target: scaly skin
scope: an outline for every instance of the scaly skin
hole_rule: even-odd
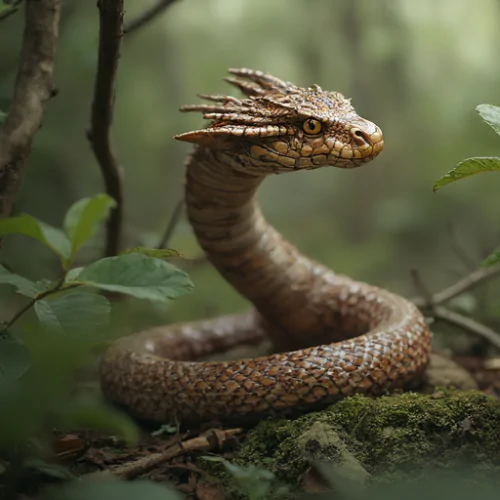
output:
[[[228,96],[202,96],[216,104],[185,106],[184,111],[200,111],[212,122],[207,128],[179,135],[175,138],[197,144],[188,162],[186,180],[186,200],[188,217],[200,244],[215,267],[233,286],[255,306],[255,312],[199,322],[152,329],[117,341],[108,349],[101,363],[101,385],[107,397],[141,419],[162,422],[176,418],[183,421],[230,420],[254,420],[270,414],[289,414],[318,408],[355,393],[375,395],[417,383],[429,360],[430,332],[422,316],[413,304],[384,290],[339,275],[304,256],[265,221],[257,205],[257,189],[267,175],[332,166],[351,169],[369,162],[383,150],[382,132],[376,125],[358,116],[348,100],[338,93],[324,92],[317,85],[305,90],[264,73],[243,69],[229,71],[237,77],[226,80],[242,90],[247,97],[241,100]],[[254,343],[270,337],[279,353],[265,357],[223,362],[194,361],[208,354],[241,344]]]

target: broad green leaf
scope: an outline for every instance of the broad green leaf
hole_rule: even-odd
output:
[[[66,405],[61,416],[63,422],[66,427],[70,429],[81,428],[97,430],[119,436],[130,444],[136,443],[138,438],[138,431],[136,426],[132,420],[123,413],[112,407],[98,401],[90,400],[85,400],[81,401],[76,401]]]
[[[436,191],[446,185],[459,180],[479,173],[496,171],[500,171],[500,157],[476,157],[467,159],[460,163],[453,169],[435,183],[433,190]]]
[[[42,500],[108,500],[112,499],[129,500],[136,500],[140,498],[150,500],[182,500],[182,496],[174,490],[162,484],[144,480],[138,480],[130,482],[113,479],[96,481],[96,480],[89,479],[87,480],[72,482],[57,486],[53,486],[47,489],[45,493],[39,498]]]
[[[5,112],[1,111],[0,112],[0,125],[4,123],[7,117],[7,114]],[[0,11],[1,13],[1,8]]]
[[[50,297],[39,301],[35,303],[35,311],[42,326],[47,330],[61,334],[80,335],[97,331],[101,329],[108,324],[111,307],[108,301],[105,297],[96,294],[77,291],[64,293],[54,298]]]
[[[39,293],[46,289],[30,280],[19,275],[10,272],[2,266],[0,264],[0,284],[8,284],[12,285],[16,287],[18,293],[27,297],[33,298]]]
[[[12,382],[22,377],[29,368],[30,362],[29,350],[24,345],[4,339],[0,339],[0,381],[7,382]]]
[[[119,255],[124,255],[136,253],[160,259],[166,259],[170,258],[175,257],[181,258],[183,256],[178,251],[171,249],[159,249],[144,247],[137,247],[128,249],[121,251]]]
[[[106,218],[111,208],[116,206],[116,201],[106,194],[100,194],[92,198],[85,198],[77,202],[71,206],[66,215],[64,222],[64,226],[66,233],[71,240],[72,250],[73,257],[83,245],[94,235],[98,228],[100,222]]]
[[[483,267],[490,267],[496,265],[500,263],[500,250],[498,250],[487,257],[487,258],[482,261],[480,265]]]
[[[14,234],[21,234],[36,239],[54,251],[63,260],[69,258],[71,251],[71,243],[62,231],[40,221],[28,214],[23,214],[19,216],[0,219],[0,236],[4,236]]]
[[[100,289],[130,295],[136,298],[162,302],[182,296],[192,290],[193,285],[187,274],[171,264],[159,259],[139,254],[129,254],[120,256],[104,258],[88,266],[79,274],[77,282],[96,287]]]
[[[490,104],[481,104],[476,107],[476,109],[484,121],[492,127],[499,136],[500,134],[500,107],[495,106]]]

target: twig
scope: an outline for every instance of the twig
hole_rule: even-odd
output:
[[[462,315],[453,311],[442,305],[463,293],[476,287],[480,284],[492,279],[500,275],[500,267],[494,267],[492,268],[481,268],[474,271],[453,285],[438,293],[432,295],[420,278],[417,271],[412,270],[412,276],[417,290],[422,293],[423,297],[412,299],[416,306],[423,310],[426,315],[438,320],[444,321],[476,336],[483,338],[499,349],[500,349],[500,334],[483,324],[471,318]]]
[[[452,223],[448,223],[446,226],[448,234],[450,239],[450,243],[452,250],[468,271],[475,269],[477,265],[467,254],[467,253],[461,246],[459,242]]]
[[[107,256],[114,256],[119,252],[122,225],[124,200],[122,172],[121,168],[112,149],[110,134],[113,116],[114,94],[115,81],[120,53],[120,49],[123,32],[123,0],[98,0],[97,4],[100,16],[100,23],[97,73],[95,83],[91,119],[91,128],[87,135],[103,175],[107,193],[116,201],[116,207],[112,210],[107,224],[106,247],[105,252]]]
[[[0,21],[1,21],[9,17],[18,11],[20,6],[19,3],[14,5],[13,5],[8,9],[4,10],[1,12],[0,13]]]
[[[184,201],[182,198],[176,205],[173,210],[169,220],[164,234],[158,246],[158,249],[166,248],[170,241],[174,231],[182,215],[184,208]]]
[[[41,124],[45,105],[52,95],[53,71],[58,35],[61,0],[26,0],[26,7],[24,36],[12,102],[6,120],[0,128],[0,217],[8,216],[19,191],[27,159],[31,150],[33,139]]]
[[[433,308],[432,315],[435,319],[443,321],[458,327],[465,331],[473,334],[484,339],[497,348],[500,349],[500,335],[492,329],[481,323],[480,323],[473,319],[450,310],[443,306],[439,306]]]
[[[415,288],[419,292],[420,292],[424,299],[430,303],[432,302],[432,294],[422,279],[418,270],[412,268],[410,271]]]
[[[226,442],[233,439],[237,435],[243,433],[241,428],[226,430],[211,430],[198,437],[174,444],[161,452],[152,454],[142,457],[135,461],[131,462],[100,472],[89,474],[88,477],[94,479],[103,479],[111,477],[118,477],[126,479],[131,479],[140,475],[182,454],[194,451],[215,451],[223,448]]]
[[[61,291],[64,281],[65,277],[63,277],[54,287],[41,293],[37,295],[33,298],[24,306],[17,312],[14,315],[11,319],[0,328],[0,332],[7,330],[13,326],[23,315],[35,305],[35,303],[51,295]],[[64,288],[64,290],[75,288],[82,285],[78,284],[71,284]]]
[[[129,35],[142,27],[153,20],[156,17],[165,11],[169,6],[173,4],[176,0],[159,0],[155,5],[141,14],[135,19],[126,25],[124,31],[126,35]]]
[[[500,276],[500,266],[495,266],[497,267],[481,268],[476,270],[454,284],[440,292],[433,295],[430,300],[423,298],[416,298],[412,300],[418,307],[423,309],[442,304],[456,297],[461,294],[474,288],[481,284]]]

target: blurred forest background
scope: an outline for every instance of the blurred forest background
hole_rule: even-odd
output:
[[[500,104],[500,0],[377,0],[178,0],[160,18],[124,39],[118,77],[113,134],[116,151],[125,173],[126,197],[125,247],[157,244],[182,193],[184,160],[191,147],[173,140],[171,136],[201,126],[201,116],[179,114],[181,104],[200,102],[195,94],[234,92],[222,80],[228,67],[246,67],[263,70],[305,87],[315,83],[351,97],[359,114],[377,123],[385,134],[386,148],[382,155],[368,166],[348,171],[329,169],[270,178],[261,189],[261,202],[267,218],[308,255],[345,274],[411,296],[415,294],[409,270],[417,268],[428,287],[436,291],[468,272],[500,242],[500,191],[497,176],[478,176],[432,194],[433,182],[466,157],[499,155],[499,139],[481,120],[474,109],[480,103]],[[60,227],[66,209],[77,199],[103,191],[102,177],[85,136],[89,121],[97,56],[98,12],[93,1],[65,1],[55,75],[58,94],[48,105],[43,128],[37,135],[16,209]],[[194,293],[173,303],[167,312],[143,303],[127,308],[127,327],[203,317],[248,307],[207,263],[184,264],[196,286]],[[49,252],[23,237],[8,237],[3,247],[2,262],[31,278],[56,277],[58,269]],[[11,94],[22,33],[22,17],[15,15],[2,22],[0,33],[0,109],[6,109]],[[169,245],[191,259],[202,255],[186,220],[182,218]],[[154,2],[128,2],[125,21],[129,21]],[[89,247],[84,258],[90,260],[102,255],[102,237]]]

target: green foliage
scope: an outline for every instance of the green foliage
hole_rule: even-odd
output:
[[[135,500],[138,498],[146,498],[149,500],[181,500],[181,496],[171,489],[163,485],[151,482],[141,480],[130,483],[125,481],[115,480],[96,481],[86,480],[88,481],[72,482],[61,486],[50,488],[45,494],[40,497],[41,500],[108,500],[114,498],[119,498],[122,500]]]
[[[109,301],[103,296],[92,293],[81,291],[71,291],[68,293],[63,293],[56,296],[37,301],[34,306],[37,315],[41,324],[44,329],[62,334],[81,335],[97,330],[98,331],[108,325],[111,308]]]
[[[71,206],[66,215],[64,222],[65,231],[71,242],[71,258],[73,258],[80,249],[96,232],[101,221],[106,218],[111,208],[116,207],[116,201],[104,193],[91,198],[85,198],[77,202]]]
[[[0,450],[19,450],[28,457],[23,463],[31,462],[44,464],[44,453],[33,457],[35,447],[29,444],[35,439],[43,443],[53,427],[71,429],[84,427],[102,430],[122,437],[130,443],[137,439],[137,428],[129,418],[96,397],[80,399],[72,384],[73,371],[88,360],[94,348],[102,343],[104,334],[110,319],[111,305],[107,298],[98,293],[103,290],[125,294],[136,298],[165,303],[189,292],[193,286],[187,274],[161,259],[173,254],[143,249],[99,260],[84,267],[70,268],[80,249],[93,237],[115,203],[109,196],[101,194],[94,197],[82,199],[70,207],[64,219],[64,231],[48,225],[27,214],[0,220],[0,236],[19,234],[33,238],[50,248],[59,258],[63,272],[58,280],[31,281],[0,266],[0,283],[13,287],[17,293],[30,300],[9,320],[0,324]],[[91,496],[128,496],[146,495],[150,498],[179,498],[174,494],[157,485],[110,482],[98,487],[85,483],[75,483],[53,490],[50,498],[85,498]],[[34,328],[28,323],[21,323],[25,313],[33,308],[41,327]]]
[[[231,476],[238,487],[246,496],[249,500],[265,500],[268,496],[272,488],[275,481],[275,476],[271,471],[252,465],[244,467],[234,464],[221,457],[212,457],[206,456],[202,459],[209,461],[221,463]],[[279,496],[279,491],[274,494]]]
[[[83,399],[72,401],[61,410],[59,417],[62,425],[66,428],[78,428],[91,429],[103,431],[113,435],[120,435],[130,444],[136,442],[138,436],[136,427],[129,418],[112,407],[105,404],[99,403],[91,399]]]
[[[460,162],[457,166],[442,177],[434,184],[433,190],[436,191],[446,185],[456,181],[479,173],[496,171],[500,171],[500,157],[473,157]],[[496,133],[500,135],[500,108],[489,104],[478,105],[476,109],[485,122],[489,124],[494,129]]]
[[[500,158],[496,157],[476,157],[467,159],[460,163],[453,169],[437,181],[433,189],[436,191],[446,185],[457,181],[458,180],[480,173],[487,172],[500,171]]]
[[[460,162],[457,166],[436,182],[433,188],[436,191],[446,185],[456,181],[479,173],[496,171],[500,171],[500,157],[473,157]],[[481,104],[476,107],[476,109],[484,121],[493,128],[496,133],[500,136],[500,107],[495,106],[488,104]],[[500,263],[500,251],[496,251],[481,262],[481,267],[489,267]]]
[[[16,274],[10,272],[2,266],[0,264],[0,284],[10,284],[16,287],[17,293],[32,298],[36,297],[36,295],[44,290],[43,288],[37,285],[37,284],[26,278]]]
[[[0,383],[12,383],[24,375],[29,367],[29,350],[23,345],[5,338],[0,339]]]
[[[0,219],[0,237],[15,234],[21,234],[35,239],[49,248],[53,251],[64,261],[70,257],[71,251],[71,244],[64,232],[36,219],[30,215],[23,214],[18,216]]]
[[[497,134],[500,135],[500,107],[495,106],[488,104],[481,104],[476,107],[476,109],[485,122],[490,125]]]
[[[481,266],[485,267],[489,267],[500,263],[500,251],[496,251],[490,255],[485,259],[482,261]]]
[[[155,258],[140,254],[128,254],[120,256],[104,258],[88,266],[80,272],[74,281],[67,282],[71,284],[84,284],[108,291],[123,293],[141,299],[163,302],[179,297],[187,293],[192,289],[192,285],[186,273],[180,270],[171,264]]]

